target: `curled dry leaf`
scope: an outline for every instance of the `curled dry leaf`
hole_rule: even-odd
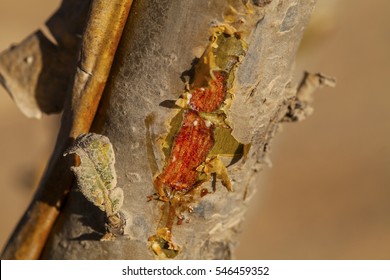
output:
[[[80,42],[80,35],[82,32],[91,0],[84,1],[64,0],[59,8],[52,17],[47,20],[46,25],[55,41],[50,40],[43,32],[39,30],[31,34],[21,42],[0,53],[0,83],[7,91],[23,114],[30,118],[41,118],[42,114],[48,114],[59,113],[63,109],[65,97],[68,90],[69,83],[73,75],[78,57],[78,46]]]
[[[76,153],[80,158],[81,162],[79,166],[70,168],[75,173],[80,190],[85,197],[96,206],[107,214],[107,218],[117,213],[123,203],[123,190],[116,187],[117,182],[114,164],[115,164],[115,157],[112,145],[107,137],[102,135],[91,133],[86,134],[81,134],[76,140],[74,145],[66,151],[64,155]]]

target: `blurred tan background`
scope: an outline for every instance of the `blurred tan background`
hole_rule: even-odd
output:
[[[323,73],[337,78],[337,87],[333,89],[324,89],[317,92],[314,105],[314,114],[302,123],[283,124],[283,129],[275,138],[270,156],[273,168],[265,168],[256,196],[249,202],[247,219],[244,224],[236,257],[240,259],[390,259],[390,44],[390,2],[385,0],[363,1],[318,0],[318,4],[303,42],[298,58],[296,70],[296,81],[301,78],[303,70]],[[4,89],[0,88],[0,247],[1,249],[27,206],[53,147],[58,123],[58,117],[45,117],[40,121],[27,119],[17,109]],[[42,27],[45,21],[58,6],[60,1],[41,0],[20,2],[7,0],[0,0],[0,50],[20,41],[38,28]]]

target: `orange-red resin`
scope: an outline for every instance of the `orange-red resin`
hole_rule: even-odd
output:
[[[194,186],[197,180],[198,173],[196,169],[201,163],[205,161],[207,155],[211,149],[214,143],[213,134],[213,128],[206,125],[205,121],[199,116],[198,111],[190,110],[185,113],[183,122],[181,127],[175,138],[174,144],[170,156],[169,160],[164,170],[156,179],[156,184],[158,188],[168,187],[172,190],[189,190]]]
[[[225,98],[226,90],[226,73],[221,71],[217,71],[219,72],[214,72],[215,79],[210,82],[210,86],[206,88],[196,88],[191,91],[191,98],[189,104],[191,108],[197,111],[202,112],[206,112],[208,113],[213,112],[219,108],[223,102]]]

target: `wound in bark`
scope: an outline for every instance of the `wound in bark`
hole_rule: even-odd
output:
[[[211,125],[207,126],[206,122],[199,116],[198,111],[190,110],[185,113],[182,125],[175,138],[173,147],[167,164],[163,171],[156,179],[156,183],[159,189],[160,196],[165,196],[164,190],[168,189],[169,193],[174,190],[188,190],[194,186],[197,180],[198,174],[196,169],[201,163],[205,161],[207,155],[211,149],[214,143],[212,128]]]
[[[172,228],[174,224],[181,224],[185,218],[182,213],[191,211],[190,204],[203,196],[197,187],[203,183],[210,180],[213,174],[214,178],[220,180],[227,190],[232,191],[232,186],[225,166],[219,156],[236,157],[243,157],[244,145],[235,140],[231,134],[232,130],[226,121],[230,105],[234,96],[233,87],[235,76],[235,70],[245,54],[246,44],[238,33],[234,32],[226,26],[220,26],[215,28],[209,44],[197,63],[191,82],[176,103],[183,110],[177,116],[183,115],[182,121],[171,122],[171,130],[168,134],[163,147],[170,147],[170,153],[166,153],[167,159],[163,171],[155,177],[154,184],[160,200],[165,201],[164,209],[169,209],[163,212],[156,234],[149,238],[150,247],[157,256],[170,258],[174,257],[180,252],[180,248],[172,242]],[[176,218],[179,222],[175,223]]]
[[[210,86],[206,88],[204,87],[196,88],[190,91],[191,97],[189,102],[189,106],[193,109],[197,111],[205,112],[210,113],[216,111],[221,105],[225,99],[226,93],[226,73],[222,71],[218,71],[214,73],[215,78],[211,81]]]

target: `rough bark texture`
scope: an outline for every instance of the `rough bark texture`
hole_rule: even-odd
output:
[[[190,70],[192,61],[201,55],[209,43],[210,27],[226,22],[229,3],[242,1],[171,0],[167,1],[143,0],[134,1],[112,70],[111,78],[107,85],[100,110],[101,116],[95,127],[112,141],[116,155],[116,169],[118,176],[118,187],[123,188],[125,197],[123,208],[126,219],[125,236],[106,242],[98,241],[104,233],[104,214],[90,203],[74,188],[56,225],[42,257],[50,259],[153,259],[156,255],[149,249],[148,238],[156,233],[162,214],[163,202],[157,200],[147,201],[147,197],[154,193],[153,178],[157,169],[162,171],[165,161],[159,142],[169,132],[169,123],[179,110],[170,104],[180,96],[185,85],[181,78],[183,73]],[[176,259],[228,259],[232,257],[232,251],[252,190],[257,187],[257,177],[266,156],[269,142],[287,110],[286,101],[297,92],[290,84],[295,55],[305,26],[316,1],[289,0],[253,1],[255,11],[250,18],[254,27],[244,39],[248,44],[247,54],[236,71],[233,102],[228,114],[228,120],[233,128],[232,134],[240,143],[252,144],[247,157],[229,165],[228,170],[235,192],[228,192],[217,179],[215,189],[214,181],[204,183],[202,187],[214,192],[202,197],[195,195],[191,205],[192,213],[184,214],[187,222],[172,228],[172,242],[181,248]]]

